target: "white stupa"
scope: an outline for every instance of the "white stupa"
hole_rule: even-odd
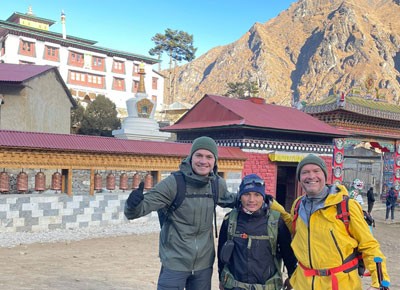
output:
[[[140,65],[139,73],[140,77],[138,92],[135,95],[135,97],[131,98],[126,101],[128,116],[123,121],[121,125],[121,129],[112,131],[113,136],[120,139],[141,140],[150,140],[165,141],[172,135],[169,133],[159,131],[159,125],[154,118],[156,108],[156,104],[151,100],[148,97],[145,90],[144,79],[145,74],[143,65]]]

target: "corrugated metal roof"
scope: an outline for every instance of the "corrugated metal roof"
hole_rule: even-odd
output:
[[[258,103],[247,100],[237,99],[213,95],[205,95],[194,107],[173,125],[165,127],[161,130],[173,132],[184,130],[197,128],[218,127],[226,127],[231,126],[238,127],[252,127],[267,130],[279,130],[285,132],[308,132],[312,134],[320,134],[336,136],[342,136],[346,134],[327,124],[299,110],[293,108],[262,103]]]
[[[21,83],[29,79],[39,75],[47,71],[56,68],[53,66],[45,65],[15,64],[4,63],[0,63],[0,82],[10,82]]]
[[[66,134],[42,133],[5,130],[0,130],[0,147],[52,150],[61,151],[74,151],[98,153],[121,154],[175,156],[185,157],[190,151],[191,144],[187,143],[129,140],[106,137]],[[239,148],[229,147],[218,147],[219,159],[232,159],[243,160],[247,158],[245,154]]]

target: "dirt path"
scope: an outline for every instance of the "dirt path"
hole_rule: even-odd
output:
[[[142,290],[155,289],[160,265],[158,257],[158,234],[146,234],[107,238],[84,240],[76,242],[22,245],[12,248],[0,248],[0,289],[35,289],[42,290],[49,289],[102,290],[119,289]],[[383,223],[383,209],[375,212],[377,223],[374,233],[375,237],[380,241],[383,252],[388,258],[389,273],[392,281],[391,289],[400,289],[400,243],[400,223],[387,225]],[[213,289],[217,289],[217,277],[214,273],[213,280]],[[400,221],[400,211],[396,210],[396,220]],[[370,278],[366,277],[362,279],[366,287]]]

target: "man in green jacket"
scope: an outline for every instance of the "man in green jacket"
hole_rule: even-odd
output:
[[[208,137],[203,136],[194,140],[189,154],[181,163],[179,171],[183,174],[186,186],[186,195],[181,205],[169,214],[161,229],[159,240],[159,254],[162,265],[158,281],[157,290],[176,289],[187,289],[196,290],[211,289],[211,280],[215,256],[213,228],[213,221],[215,206],[212,188],[212,184],[217,177],[218,150],[215,141]],[[125,206],[125,216],[129,219],[134,219],[148,214],[153,211],[168,207],[172,204],[177,193],[177,182],[174,176],[170,175],[156,185],[145,194],[143,194],[143,185],[139,186],[139,190],[134,190],[127,199]],[[223,207],[233,207],[235,200],[235,194],[228,193],[225,180],[218,177],[218,193],[217,204]]]

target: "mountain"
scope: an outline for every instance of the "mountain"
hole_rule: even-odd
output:
[[[236,41],[230,44],[213,48],[193,61],[175,69],[176,74],[172,82],[177,84],[173,100],[194,104],[207,93],[222,95],[228,91],[227,82],[257,81],[259,85],[259,96],[266,99],[268,103],[275,103],[288,106],[304,101],[308,103],[319,100],[332,94],[347,93],[367,94],[399,105],[400,94],[400,0],[300,0],[266,23],[255,23],[246,34]],[[168,71],[163,71],[164,76],[168,76]],[[165,92],[168,99],[168,87]]]

